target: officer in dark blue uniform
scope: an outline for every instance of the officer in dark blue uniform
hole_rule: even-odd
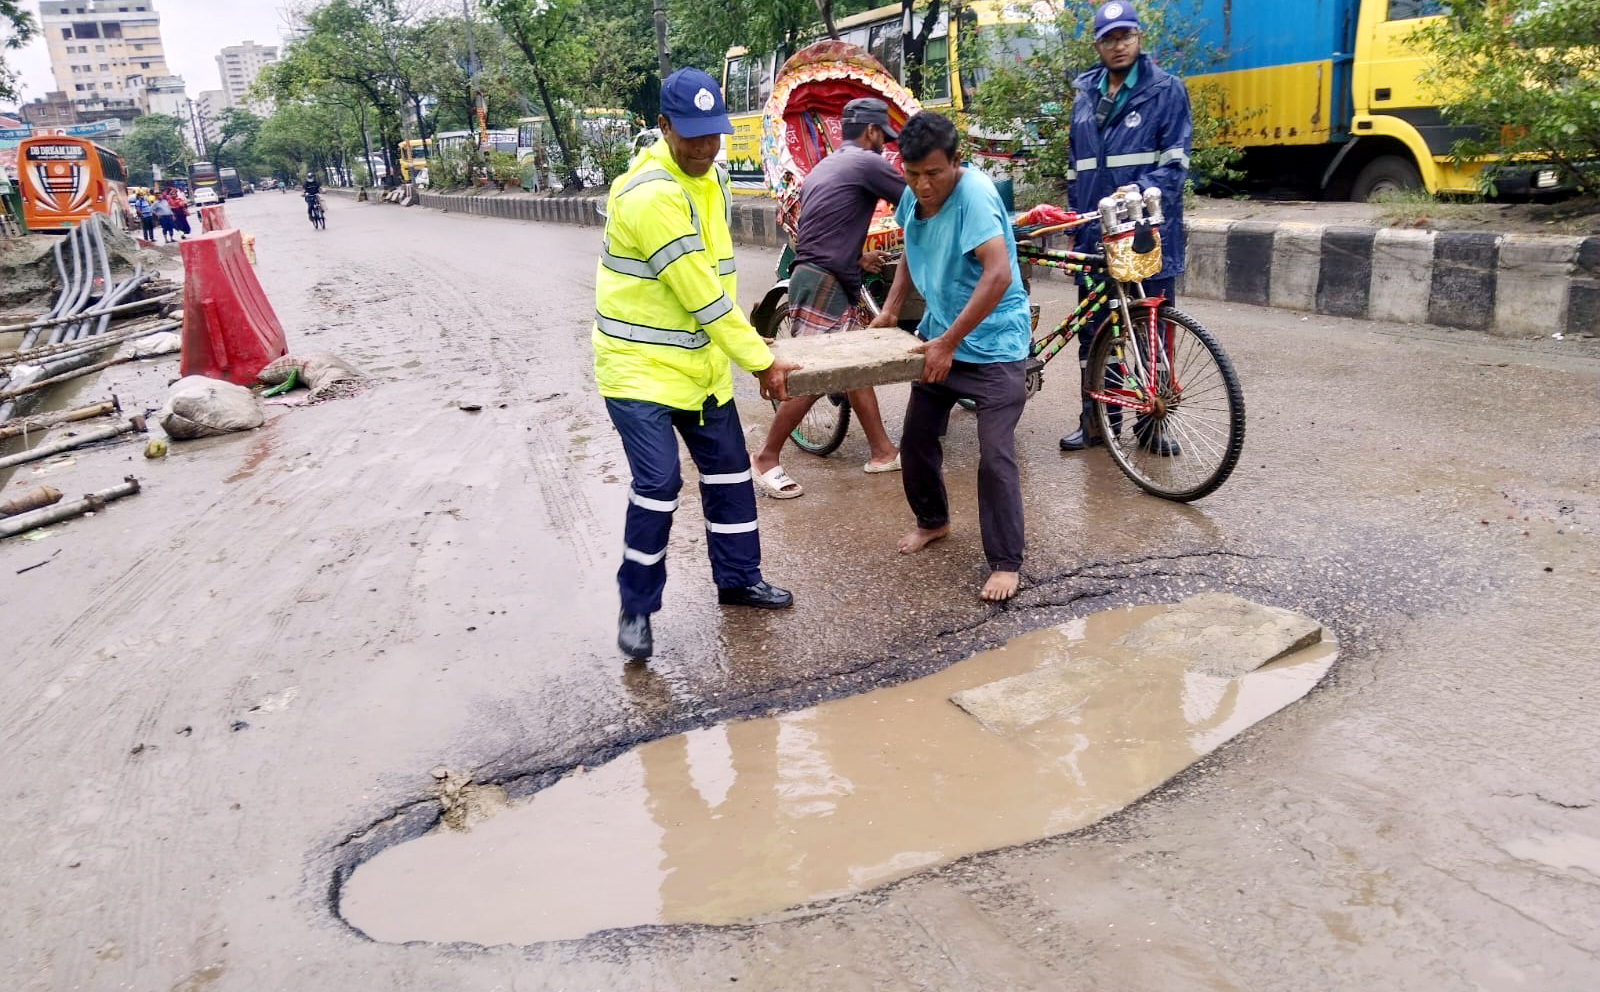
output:
[[[1185,249],[1182,209],[1192,132],[1190,101],[1183,80],[1162,70],[1141,49],[1141,25],[1133,5],[1125,0],[1112,0],[1098,7],[1094,22],[1095,48],[1103,64],[1077,77],[1069,137],[1069,185],[1071,206],[1081,214],[1097,216],[1100,200],[1126,184],[1162,189],[1165,221],[1161,228],[1163,266],[1158,276],[1143,283],[1146,294],[1173,300],[1176,277],[1184,271]],[[1074,451],[1105,443],[1093,421],[1093,405],[1087,396],[1087,360],[1093,337],[1088,333],[1078,336],[1084,396],[1078,429],[1059,440],[1062,451]],[[1077,251],[1096,252],[1100,233],[1098,221],[1078,229],[1075,246]],[[1080,282],[1080,296],[1088,291]],[[1157,440],[1165,448],[1173,442]]]

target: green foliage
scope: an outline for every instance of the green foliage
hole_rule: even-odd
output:
[[[1531,156],[1554,164],[1565,181],[1586,192],[1600,192],[1600,0],[1465,0],[1454,4],[1451,17],[1420,29],[1412,39],[1437,54],[1424,76],[1452,123],[1480,127],[1483,136],[1458,142],[1452,151],[1459,161],[1484,155]],[[1484,173],[1492,183],[1492,170]]]
[[[1092,42],[1092,6],[1062,3],[1050,5],[1047,18],[1036,13],[1027,23],[986,27],[962,56],[962,86],[973,94],[971,113],[978,132],[1003,151],[1025,154],[1022,172],[1025,183],[1040,194],[1055,190],[1058,197],[1069,165],[1068,127],[1074,96],[1073,79],[1100,63]],[[1181,76],[1200,73],[1217,64],[1224,55],[1198,42],[1199,25],[1170,18],[1165,9],[1153,3],[1141,5],[1142,47],[1163,69]],[[1231,165],[1241,153],[1221,138],[1238,120],[1214,89],[1190,86],[1191,112],[1194,132],[1191,175],[1231,179],[1241,176]]]
[[[22,49],[38,32],[38,26],[31,13],[22,7],[20,0],[0,0],[0,100],[19,100],[14,71],[7,65],[4,52]]]
[[[186,166],[188,151],[181,133],[182,123],[176,118],[164,115],[146,115],[135,120],[130,131],[122,140],[120,151],[128,167],[130,179],[134,185],[152,186],[152,165],[159,165],[168,176],[180,171]]]

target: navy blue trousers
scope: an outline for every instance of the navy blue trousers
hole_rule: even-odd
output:
[[[737,588],[760,583],[760,546],[750,461],[736,408],[732,401],[719,405],[709,396],[703,409],[688,412],[648,401],[606,398],[609,415],[620,436],[633,478],[625,524],[625,546],[618,578],[622,612],[648,615],[660,610],[666,578],[666,549],[681,487],[678,441],[680,434],[700,474],[700,491],[707,532],[707,548],[715,584],[720,588]]]

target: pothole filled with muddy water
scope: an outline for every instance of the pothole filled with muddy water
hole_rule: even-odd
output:
[[[777,716],[738,721],[651,741],[602,766],[575,774],[462,830],[446,822],[426,836],[386,849],[355,870],[342,889],[339,908],[346,921],[376,940],[528,944],[647,924],[723,924],[770,919],[791,908],[859,892],[964,856],[1077,830],[1124,808],[1245,729],[1310,691],[1335,661],[1336,647],[1314,620],[1208,593],[1175,605],[1116,609],[1019,637],[919,680]]]

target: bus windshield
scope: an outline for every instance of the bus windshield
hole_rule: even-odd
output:
[[[64,230],[82,222],[94,213],[108,213],[122,221],[130,214],[126,170],[123,161],[116,153],[87,139],[53,136],[24,138],[17,149],[18,184],[24,206],[24,220],[30,229],[39,231]]]

